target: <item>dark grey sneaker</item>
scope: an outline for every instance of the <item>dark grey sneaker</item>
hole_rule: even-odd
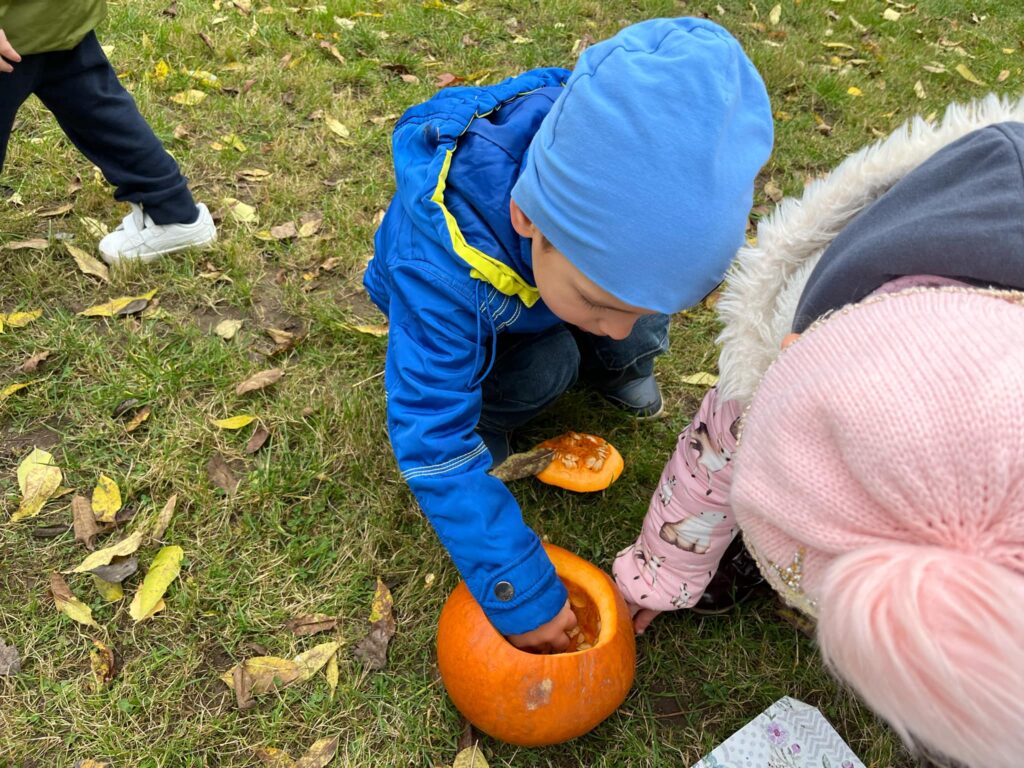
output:
[[[657,419],[664,415],[663,401],[655,376],[652,374],[646,377],[635,379],[613,389],[601,391],[602,396],[618,408],[639,419]]]

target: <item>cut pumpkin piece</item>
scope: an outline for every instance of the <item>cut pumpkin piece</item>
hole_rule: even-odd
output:
[[[590,492],[604,490],[617,480],[624,467],[624,462],[619,452],[609,443],[601,437],[581,433],[570,432],[539,444],[538,448],[547,448],[554,451],[554,456],[550,464],[535,476],[542,482],[576,492]]]

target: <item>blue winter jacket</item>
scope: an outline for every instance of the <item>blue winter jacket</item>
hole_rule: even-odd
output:
[[[391,321],[385,375],[390,439],[402,474],[475,597],[497,629],[506,634],[526,632],[553,618],[568,597],[535,533],[523,521],[519,506],[503,482],[488,474],[492,458],[475,431],[482,410],[481,384],[499,332],[538,333],[560,322],[539,298],[533,279],[529,240],[517,236],[510,223],[509,200],[533,135],[559,95],[570,71],[539,68],[493,86],[448,88],[402,115],[392,137],[397,191],[375,236],[375,253],[363,279],[369,295]]]

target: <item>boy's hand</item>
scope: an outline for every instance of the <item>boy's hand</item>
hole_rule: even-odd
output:
[[[521,650],[537,653],[558,653],[567,650],[570,643],[570,639],[567,633],[577,626],[577,619],[567,599],[560,612],[548,622],[529,632],[507,636],[508,641]]]
[[[21,62],[21,57],[8,41],[4,31],[0,28],[0,58],[0,72],[8,73],[13,71],[13,67],[8,61]]]

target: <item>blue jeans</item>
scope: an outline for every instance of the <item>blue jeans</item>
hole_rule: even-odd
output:
[[[482,385],[483,405],[477,430],[490,451],[494,465],[500,464],[510,452],[507,435],[539,414],[580,379],[599,391],[613,391],[627,382],[653,375],[654,358],[668,350],[669,316],[657,314],[640,317],[627,339],[619,340],[591,335],[571,326],[559,324],[539,334],[503,334],[499,336],[494,366]]]

